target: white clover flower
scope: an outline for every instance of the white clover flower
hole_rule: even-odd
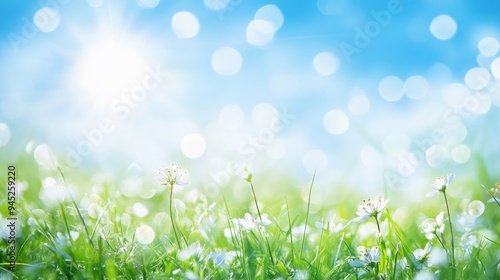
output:
[[[239,218],[240,219],[233,219],[234,224],[239,226],[243,229],[247,231],[251,231],[253,229],[258,226],[260,227],[264,227],[272,223],[271,222],[267,217],[267,214],[261,214],[262,220],[261,222],[260,218],[254,218],[248,213],[246,213],[243,219]]]
[[[444,212],[440,212],[436,217],[436,219],[428,219],[424,221],[421,225],[421,230],[425,235],[428,240],[431,240],[436,236],[443,233],[445,228],[444,219]]]
[[[428,197],[432,197],[436,196],[440,192],[445,192],[449,185],[453,180],[455,176],[454,174],[448,173],[446,177],[439,177],[434,180],[434,183],[430,187],[434,190],[426,195]]]
[[[359,261],[357,260],[350,261],[349,264],[354,267],[360,267],[373,266],[379,262],[380,261],[381,253],[379,249],[379,247],[375,246],[370,249],[366,248],[363,246],[359,246],[357,249],[359,255],[358,257]]]
[[[389,199],[385,200],[382,196],[379,196],[379,197],[373,200],[369,199],[365,200],[363,200],[362,204],[358,206],[357,215],[360,216],[354,220],[356,221],[363,221],[370,217],[374,217],[377,218],[379,214],[383,212],[385,209],[389,200]]]
[[[430,265],[428,262],[428,258],[429,258],[432,247],[432,243],[430,242],[428,242],[425,247],[424,249],[416,249],[413,253],[414,256],[420,264],[424,266],[429,267]]]
[[[186,172],[183,168],[176,164],[172,164],[169,168],[163,167],[157,170],[155,175],[157,181],[162,185],[167,185],[171,187],[171,188],[175,185],[183,186],[188,184],[188,182],[183,180],[183,179],[187,174],[187,170]]]
[[[141,225],[136,229],[135,236],[138,242],[145,245],[149,244],[153,241],[155,237],[155,233],[153,229],[150,227],[146,225]]]

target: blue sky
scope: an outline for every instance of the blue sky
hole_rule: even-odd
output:
[[[134,164],[146,170],[174,161],[190,167],[206,182],[223,173],[232,174],[231,162],[254,167],[259,172],[285,172],[307,179],[315,169],[326,180],[384,184],[387,171],[404,179],[423,173],[437,173],[465,169],[479,155],[490,157],[499,150],[488,145],[490,128],[498,125],[498,69],[491,68],[498,55],[499,26],[497,1],[332,1],[233,1],[219,0],[175,1],[140,0],[134,1],[55,1],[1,1],[0,6],[0,62],[0,149],[1,157],[11,161],[20,154],[32,155],[41,166],[48,165],[44,158],[50,157],[66,168],[125,168]],[[466,108],[467,97],[476,100],[479,92],[489,92],[479,107]],[[414,160],[413,170],[407,174],[401,170],[419,154],[424,155],[421,161]],[[443,138],[432,140],[436,129],[447,126]],[[416,144],[430,139],[435,143],[421,148]],[[477,80],[487,77],[487,85],[477,86]],[[279,128],[271,129],[276,118],[281,122]],[[499,166],[488,160],[490,170]]]

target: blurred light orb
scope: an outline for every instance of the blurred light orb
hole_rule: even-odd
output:
[[[42,144],[38,146],[37,146],[34,151],[34,157],[36,161],[39,165],[44,167],[47,168],[54,168],[56,165],[55,159],[53,155],[52,151],[48,145],[46,144]]]
[[[246,38],[248,42],[253,45],[258,47],[262,47],[267,45],[273,40],[274,36],[274,32],[263,32],[263,30],[269,30],[273,28],[271,22],[259,20],[252,20],[248,25],[246,31]]]
[[[134,204],[133,203],[132,209],[132,213],[133,211],[134,215],[140,218],[142,218],[148,215],[149,213],[149,209],[143,204],[138,202]]]
[[[204,152],[206,147],[206,143],[204,139],[201,135],[196,133],[192,133],[184,136],[181,141],[181,149],[184,155],[189,158],[197,158],[203,155]]]
[[[229,47],[221,47],[214,52],[212,56],[212,66],[216,73],[226,76],[234,75],[239,72],[242,66],[242,56],[238,51],[233,48]]]
[[[493,56],[497,54],[499,50],[499,43],[496,39],[491,37],[487,37],[479,41],[478,46],[480,53],[488,57],[489,57]]]
[[[430,30],[434,37],[435,36],[437,39],[442,40],[447,40],[453,37],[455,34],[457,30],[457,25],[453,18],[447,15],[442,15],[435,17],[432,21],[430,25]]]
[[[173,31],[178,38],[185,39],[192,38],[196,36],[199,32],[200,26],[199,22],[196,16],[189,12],[183,11],[176,13],[172,18],[171,22],[171,26]]]
[[[98,8],[98,7],[102,6],[102,5],[104,2],[104,0],[87,0],[88,5],[94,8]]]
[[[477,56],[476,60],[478,65],[481,67],[485,68],[489,68],[491,64],[495,58],[494,56],[489,57],[484,55],[485,54],[479,53]]]
[[[407,96],[412,99],[420,99],[424,97],[425,97],[428,92],[430,87],[428,82],[425,77],[421,76],[411,76],[406,80],[404,84],[404,88],[406,95]]]
[[[142,8],[145,8],[149,9],[154,8],[159,4],[160,0],[136,0],[138,5]]]
[[[256,12],[254,17],[256,24],[257,29],[262,33],[274,33],[278,31],[282,26],[284,21],[284,17],[279,7],[275,5],[271,4],[270,5],[266,5],[262,7]]]
[[[399,100],[403,97],[404,93],[404,84],[402,80],[395,76],[387,76],[380,82],[379,87],[379,92],[384,100],[391,102],[394,102]]]
[[[471,154],[471,152],[468,146],[462,144],[457,146],[452,149],[451,154],[453,161],[460,164],[468,162],[470,158]]]
[[[452,107],[457,108],[462,108],[464,105],[465,100],[469,95],[470,97],[470,91],[465,85],[458,83],[452,83],[444,88],[443,94],[443,98],[446,104]]]
[[[471,69],[466,73],[465,79],[465,83],[470,89],[475,90],[480,90],[486,87],[489,83],[490,79],[490,75],[488,70],[484,68],[480,67],[476,67]]]
[[[484,203],[478,200],[474,200],[468,205],[468,209],[467,210],[469,215],[470,215],[477,218],[483,214],[485,210],[485,206]]]
[[[450,155],[448,150],[445,146],[441,145],[435,145],[426,150],[426,160],[429,165],[430,166],[437,169],[441,168],[448,164],[450,159]]]
[[[40,31],[45,32],[51,32],[53,31],[59,26],[60,22],[60,17],[59,12],[51,8],[45,7],[37,11],[34,16],[33,21],[35,25]]]
[[[136,230],[135,234],[137,241],[141,244],[146,245],[151,244],[155,237],[155,233],[154,230],[150,227],[146,225],[140,225]]]
[[[303,166],[306,171],[310,174],[319,173],[323,171],[326,168],[328,160],[326,154],[321,150],[312,150],[307,152],[306,152],[304,156],[303,157]]]
[[[315,69],[319,74],[326,76],[331,75],[337,71],[340,65],[339,59],[333,54],[329,52],[323,52],[318,54],[314,57],[313,62]]]
[[[343,111],[339,110],[331,110],[324,115],[324,120],[323,118],[325,128],[328,133],[336,135],[341,134],[347,131],[350,125],[349,119],[348,117]]]
[[[236,105],[227,105],[222,108],[219,114],[219,123],[225,128],[230,129],[234,129],[240,127],[244,121],[244,113],[242,109],[238,106]]]
[[[2,123],[0,123],[0,147],[7,145],[10,140],[11,136],[11,133],[9,128],[6,124]]]
[[[337,15],[341,13],[345,10],[346,6],[346,0],[318,0],[317,3],[317,7],[320,12],[325,15]]]
[[[491,71],[493,75],[496,79],[500,79],[500,57],[497,57],[491,64]]]
[[[220,10],[224,9],[228,6],[231,1],[232,0],[203,0],[204,4],[208,9],[215,10]]]
[[[367,96],[363,94],[359,95],[357,95],[352,97],[349,102],[348,105],[348,109],[351,114],[360,116],[364,115],[368,113],[370,109],[370,102]]]

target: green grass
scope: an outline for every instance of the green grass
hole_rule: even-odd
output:
[[[191,184],[178,193],[174,193],[171,201],[168,188],[147,199],[125,196],[118,191],[117,183],[101,182],[99,187],[85,174],[53,171],[51,176],[61,185],[60,189],[73,191],[60,202],[50,202],[39,199],[45,174],[26,170],[38,170],[28,163],[19,163],[19,181],[30,186],[16,201],[18,222],[16,245],[17,264],[15,274],[9,271],[6,239],[2,240],[0,279],[370,279],[374,278],[395,279],[407,279],[435,277],[439,279],[500,279],[500,242],[498,234],[500,227],[500,204],[486,202],[497,194],[494,183],[459,180],[451,183],[446,192],[451,222],[447,218],[447,206],[442,195],[431,198],[424,197],[434,179],[428,178],[429,184],[422,186],[422,199],[408,198],[403,190],[386,190],[385,198],[390,198],[387,207],[361,221],[356,220],[358,206],[365,197],[354,189],[337,186],[327,192],[311,178],[311,182],[301,182],[305,189],[293,187],[287,179],[269,182],[262,178],[266,174],[255,174],[220,190],[216,196],[207,196]],[[440,212],[445,212],[444,231],[436,233],[431,241],[422,232],[422,223],[427,219],[435,219]],[[134,216],[133,205],[138,202],[146,206],[150,212],[142,217]],[[324,192],[332,197],[319,204],[315,204],[313,197]],[[369,253],[380,253],[367,261],[361,254],[363,246]],[[141,225],[143,229],[152,229],[155,235],[150,243],[148,232],[136,231]],[[485,207],[483,212],[473,207],[482,204],[473,200],[482,201]],[[3,218],[8,216],[6,206],[0,209]],[[429,241],[433,245],[429,252],[423,251]],[[0,205],[7,205],[7,198],[2,195]],[[453,240],[449,226],[453,224]],[[269,190],[269,183],[276,186]]]

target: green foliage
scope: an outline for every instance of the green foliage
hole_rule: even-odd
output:
[[[57,180],[62,190],[78,190],[55,203],[41,199],[43,176],[25,173],[18,179],[29,184],[28,190],[18,197],[18,230],[16,234],[16,273],[8,271],[7,243],[3,241],[0,253],[0,279],[376,279],[412,279],[421,274],[433,275],[440,279],[455,277],[459,279],[497,279],[500,269],[499,210],[497,202],[486,203],[497,194],[489,191],[490,182],[480,182],[475,189],[470,184],[457,184],[447,189],[451,220],[447,222],[441,235],[442,245],[436,239],[428,240],[422,231],[421,224],[426,218],[434,218],[441,211],[447,210],[443,199],[422,197],[418,203],[408,204],[403,192],[387,190],[390,201],[386,206],[369,204],[383,201],[374,199],[361,204],[362,199],[368,199],[347,188],[336,187],[336,197],[318,206],[312,203],[311,195],[322,190],[322,186],[310,184],[306,190],[292,188],[287,180],[274,187],[276,193],[264,195],[256,176],[248,177],[246,181],[221,189],[219,195],[208,197],[192,185],[174,195],[171,205],[168,188],[148,199],[124,196],[112,183],[102,183],[101,188],[88,188],[92,183],[82,174],[55,172],[51,176]],[[483,200],[486,209],[476,217],[468,213],[468,201]],[[378,211],[357,220],[356,208],[360,205],[374,208]],[[134,215],[133,204],[140,202],[150,210],[146,215]],[[171,218],[185,242],[177,242]],[[422,257],[415,250],[429,248],[429,254]],[[452,193],[461,193],[467,185],[467,196],[460,198]],[[137,230],[144,224],[155,236],[147,236],[150,232]],[[233,197],[231,188],[238,188],[239,201]],[[448,222],[453,223],[454,234],[452,243]],[[6,209],[1,208],[2,217],[7,217]],[[0,205],[6,205],[6,199],[2,196]],[[452,244],[456,247],[453,255],[450,251]]]

